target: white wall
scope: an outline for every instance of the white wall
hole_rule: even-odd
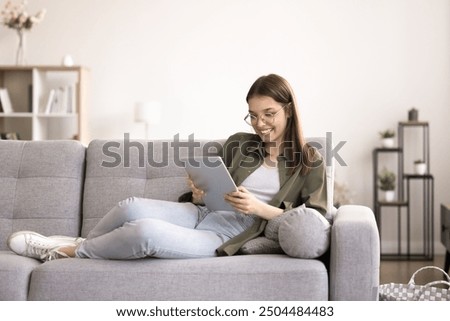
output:
[[[144,126],[133,122],[134,102],[156,100],[164,104],[163,123],[151,128],[152,138],[169,138],[178,133],[184,138],[193,132],[197,138],[226,137],[236,131],[248,129],[242,119],[246,112],[245,95],[252,82],[262,74],[278,73],[289,80],[298,94],[306,136],[314,136],[332,132],[335,143],[347,141],[340,153],[348,166],[337,168],[337,181],[350,188],[352,202],[372,207],[372,149],[378,146],[378,131],[389,128],[396,129],[398,121],[407,120],[407,111],[414,106],[419,109],[419,119],[431,122],[431,170],[435,177],[435,233],[439,252],[439,203],[450,203],[450,150],[449,146],[450,92],[450,0],[245,0],[132,0],[28,0],[31,13],[45,7],[48,11],[46,18],[27,35],[27,56],[29,64],[59,64],[64,54],[70,53],[77,63],[91,69],[91,104],[88,116],[89,138],[117,138],[129,131],[135,139],[143,136]],[[13,64],[17,38],[13,31],[2,27],[0,31],[0,64]]]

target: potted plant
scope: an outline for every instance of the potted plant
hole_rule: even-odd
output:
[[[394,145],[394,141],[395,133],[393,130],[389,129],[379,133],[382,140],[382,146],[386,148],[392,148]]]
[[[396,177],[395,173],[392,172],[384,168],[382,172],[378,174],[379,184],[379,189],[384,192],[384,200],[388,202],[390,202],[394,200],[395,196],[395,185]]]
[[[427,168],[426,164],[423,160],[419,159],[414,161],[414,170],[415,174],[422,175],[424,175],[426,172]]]

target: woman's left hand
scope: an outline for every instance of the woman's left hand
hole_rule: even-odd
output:
[[[260,216],[262,208],[265,204],[259,200],[251,193],[244,187],[240,186],[236,192],[232,192],[225,195],[225,200],[232,205],[235,210],[241,213],[246,214],[255,214]]]
[[[258,199],[244,187],[240,186],[236,192],[232,192],[225,195],[225,200],[232,205],[235,210],[243,214],[254,214],[258,216],[268,220],[273,218],[283,213],[282,209],[274,207],[261,201]]]

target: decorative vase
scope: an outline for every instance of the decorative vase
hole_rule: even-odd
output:
[[[408,116],[408,121],[418,121],[418,110],[414,108],[413,107],[410,111],[409,109]]]
[[[422,175],[424,175],[426,172],[427,168],[426,163],[416,163],[415,162],[414,167],[415,174]]]
[[[384,191],[384,201],[389,202],[390,202],[394,201],[395,197],[395,192],[394,190],[390,190],[388,191]]]
[[[383,138],[382,141],[382,146],[386,148],[390,148],[394,147],[395,142],[394,139],[395,138]]]
[[[16,55],[16,65],[25,65],[26,62],[25,57],[25,34],[23,30],[17,30],[18,35],[19,37],[19,41],[17,50]]]

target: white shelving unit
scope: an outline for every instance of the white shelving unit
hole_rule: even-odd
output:
[[[87,102],[87,92],[88,72],[86,68],[78,66],[71,67],[57,66],[0,66],[0,88],[6,88],[11,101],[12,112],[5,112],[3,108],[0,113],[0,133],[15,133],[23,140],[42,140],[65,139],[74,139],[82,141],[86,140],[84,127],[86,123],[84,119]],[[47,107],[52,90],[57,98],[52,99],[52,108]]]

